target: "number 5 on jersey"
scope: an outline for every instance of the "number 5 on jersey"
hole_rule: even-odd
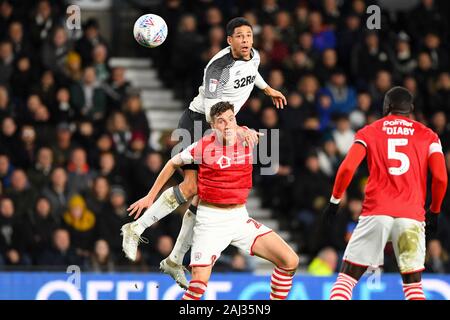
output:
[[[397,146],[406,146],[408,143],[408,139],[402,138],[396,139],[388,139],[388,159],[396,160],[400,160],[400,167],[388,167],[389,174],[394,175],[401,175],[405,173],[409,170],[410,165],[410,161],[408,157],[405,153],[399,152],[396,150]]]

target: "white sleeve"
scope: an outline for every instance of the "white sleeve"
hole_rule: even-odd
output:
[[[256,76],[255,83],[255,87],[256,85],[259,89],[264,90],[267,86],[268,88],[268,85],[262,77],[259,72],[258,72]]]
[[[439,139],[439,141],[438,142],[434,142],[430,144],[428,153],[428,157],[430,157],[433,153],[437,152],[439,153],[443,153],[441,144]]]
[[[197,142],[195,142],[192,144],[180,153],[181,161],[182,159],[183,164],[190,164],[194,162],[194,158],[191,152],[195,147],[197,144]]]

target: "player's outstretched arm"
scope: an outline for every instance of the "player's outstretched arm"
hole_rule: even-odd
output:
[[[333,202],[339,202],[342,196],[349,185],[353,177],[355,172],[362,161],[366,155],[366,148],[362,144],[358,143],[354,143],[350,149],[338,170],[335,181],[332,194],[332,199],[336,199],[338,200]]]
[[[430,239],[434,237],[437,231],[437,219],[440,212],[442,203],[445,196],[448,182],[446,166],[444,156],[441,152],[433,152],[429,157],[428,161],[428,165],[430,169],[432,177],[432,185],[431,189],[432,197],[432,201],[430,207],[426,213],[426,238]]]
[[[440,213],[442,203],[446,193],[447,185],[447,173],[445,161],[443,153],[436,152],[431,154],[428,160],[428,162],[432,177],[432,201],[430,206],[430,210],[435,213]]]
[[[264,92],[266,95],[271,97],[273,102],[277,109],[283,109],[286,104],[287,106],[287,101],[284,95],[279,91],[274,89],[269,86],[267,86],[264,90]]]
[[[148,194],[132,204],[127,210],[129,211],[129,216],[135,215],[134,219],[138,218],[143,210],[151,206],[159,192],[165,184],[171,177],[174,173],[176,169],[183,165],[183,162],[179,153],[172,158],[168,161],[158,176],[156,180]]]

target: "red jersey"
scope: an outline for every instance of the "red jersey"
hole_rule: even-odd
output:
[[[411,218],[420,221],[424,220],[424,211],[428,164],[428,157],[435,152],[443,153],[438,135],[422,124],[403,116],[395,115],[389,115],[359,130],[355,136],[355,142],[361,142],[367,149],[367,161],[369,172],[369,177],[365,192],[365,198],[363,204],[362,215],[387,215],[395,217]]]
[[[252,150],[248,147],[244,147],[242,140],[231,146],[227,146],[218,141],[217,136],[213,133],[204,137],[184,150],[181,154],[182,159],[184,163],[195,163],[199,164],[198,179],[198,195],[200,199],[208,202],[222,204],[245,204],[252,185]]]

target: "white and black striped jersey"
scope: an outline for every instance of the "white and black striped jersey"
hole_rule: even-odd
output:
[[[255,49],[251,49],[251,60],[234,59],[231,52],[231,47],[226,47],[216,54],[208,63],[204,71],[203,83],[199,88],[199,93],[190,104],[189,109],[199,113],[205,114],[207,120],[210,121],[210,110],[213,105],[220,101],[228,101],[234,105],[236,114],[249,97],[254,85],[261,89],[265,89],[268,86],[258,71],[260,60],[259,54]]]

